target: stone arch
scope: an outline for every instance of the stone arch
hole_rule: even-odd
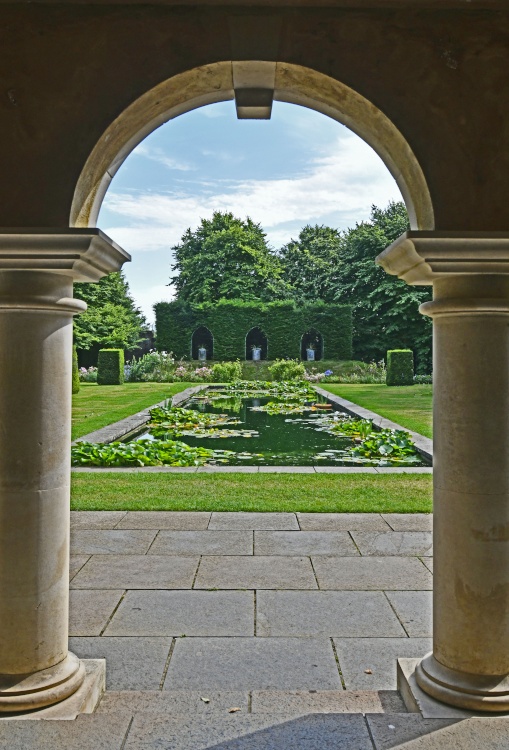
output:
[[[207,360],[212,360],[214,352],[214,338],[212,333],[208,327],[201,325],[194,330],[191,336],[190,347],[191,359],[195,360],[199,359],[198,350],[202,345],[207,350]]]
[[[249,360],[253,359],[252,352],[253,347],[259,347],[261,351],[260,359],[265,361],[268,357],[268,337],[261,327],[255,326],[250,329],[246,335],[245,342],[245,359]]]
[[[234,99],[233,62],[227,61],[198,67],[172,77],[149,90],[125,109],[107,129],[92,151],[83,168],[76,187],[71,208],[70,226],[81,227],[95,226],[103,198],[115,173],[132,150],[148,135],[165,122],[188,111],[208,104]],[[410,145],[403,135],[382,111],[364,97],[346,85],[324,74],[302,66],[282,62],[274,64],[274,99],[307,107],[322,113],[344,124],[366,141],[380,156],[396,181],[405,200],[412,229],[434,229],[434,213],[431,197],[423,171]],[[237,62],[256,76],[257,69],[266,66],[267,61]]]
[[[307,352],[307,348],[313,348],[314,354],[314,361],[319,361],[324,358],[324,344],[323,335],[316,329],[312,327],[305,332],[301,337],[300,356],[303,361],[308,361]]]

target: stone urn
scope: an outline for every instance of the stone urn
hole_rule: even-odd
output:
[[[253,347],[252,350],[252,360],[255,361],[260,361],[261,359],[261,347]]]
[[[315,361],[315,353],[314,349],[308,348],[307,347],[306,352],[307,361]]]
[[[205,347],[201,346],[198,349],[198,360],[201,361],[206,361],[207,359],[207,351]]]

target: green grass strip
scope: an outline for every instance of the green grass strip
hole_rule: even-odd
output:
[[[389,387],[384,384],[325,384],[320,385],[330,392],[355,403],[399,424],[409,430],[414,431],[432,439],[432,385],[394,386]]]
[[[408,513],[432,511],[432,476],[426,474],[232,474],[113,473],[73,473],[71,510],[108,510],[243,511],[272,512],[280,511],[321,512],[389,512]]]
[[[132,415],[142,410],[154,405],[195,384],[182,382],[174,383],[162,383],[145,382],[141,383],[126,383],[122,385],[112,385],[100,386],[94,383],[81,383],[79,394],[73,395],[72,416],[72,439],[74,440],[96,430]]]

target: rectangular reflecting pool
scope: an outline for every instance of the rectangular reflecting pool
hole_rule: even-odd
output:
[[[406,433],[385,434],[380,432],[366,420],[353,419],[310,389],[296,397],[293,393],[269,392],[262,387],[250,392],[229,385],[225,390],[209,389],[193,397],[176,409],[152,411],[153,419],[148,430],[131,438],[135,440],[179,440],[190,446],[214,450],[214,456],[207,464],[291,466],[427,466],[427,462],[412,448]]]

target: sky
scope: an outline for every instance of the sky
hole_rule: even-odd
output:
[[[173,248],[188,228],[196,229],[202,218],[210,218],[214,210],[230,211],[239,218],[249,217],[263,226],[270,246],[277,249],[299,234],[306,224],[323,224],[344,230],[369,217],[372,204],[385,208],[389,201],[402,199],[397,185],[378,155],[361,139],[345,127],[324,115],[297,105],[274,102],[271,121],[237,120],[233,101],[203,107],[177,117],[154,131],[129,155],[114,177],[104,200],[97,225],[133,256],[123,269],[133,297],[151,325],[154,320],[152,306],[157,302],[174,298],[173,288],[169,285]]]

